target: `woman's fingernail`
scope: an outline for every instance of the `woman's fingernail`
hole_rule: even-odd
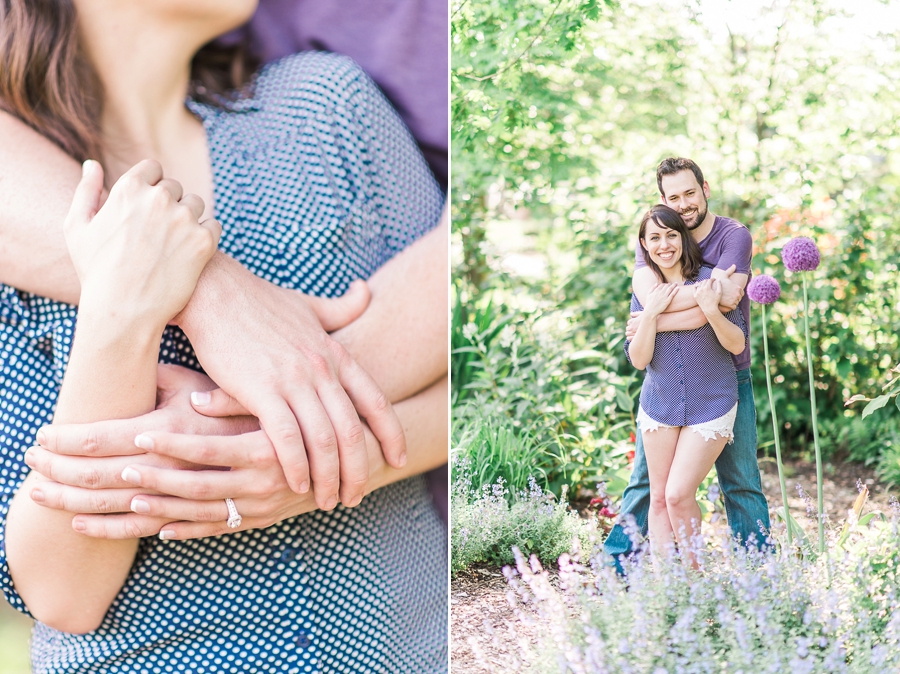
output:
[[[362,499],[362,495],[359,495],[355,497],[347,504],[347,507],[355,507],[359,505]]]
[[[337,498],[336,496],[332,496],[326,501],[325,508],[326,510],[330,510],[334,508],[336,506],[337,502]]]
[[[150,450],[154,449],[154,443],[152,439],[148,436],[144,434],[138,434],[134,440],[134,444],[141,449]]]
[[[36,437],[36,441],[38,445],[44,446],[46,443],[46,434],[42,428],[37,432]]]
[[[148,514],[150,511],[150,507],[149,503],[143,500],[136,497],[132,499],[130,507],[133,512],[141,514]]]
[[[136,484],[140,483],[141,476],[136,470],[130,467],[126,467],[122,472],[121,476],[124,481]]]
[[[204,391],[199,392],[192,392],[190,397],[193,404],[197,406],[205,406],[209,404],[211,400],[211,393]]]
[[[173,530],[161,530],[159,533],[160,540],[166,540],[174,538],[176,534]]]
[[[302,482],[300,486],[300,490],[299,490],[301,494],[304,493],[308,492],[309,488],[309,483],[307,482]]]
[[[78,532],[82,532],[86,531],[86,525],[81,521],[75,518],[72,523],[73,529]]]
[[[34,502],[41,503],[45,501],[45,497],[42,491],[38,489],[33,489],[31,492],[31,497]]]
[[[35,466],[35,460],[32,453],[30,449],[25,452],[23,459],[26,464],[27,465],[32,468]]]
[[[400,455],[398,462],[400,468],[404,467],[407,463],[408,458],[406,452],[405,452]]]

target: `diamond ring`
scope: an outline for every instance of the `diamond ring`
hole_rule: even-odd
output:
[[[226,498],[225,501],[228,511],[227,527],[234,529],[240,527],[243,519],[236,509],[234,501],[230,498]]]

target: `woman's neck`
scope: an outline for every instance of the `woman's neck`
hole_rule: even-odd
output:
[[[660,269],[665,280],[664,283],[675,283],[682,284],[684,280],[682,273],[682,267],[681,262],[679,262],[670,269]]]
[[[143,159],[154,158],[166,165],[166,159],[178,153],[196,134],[199,123],[184,107],[193,55],[209,38],[188,22],[152,21],[141,11],[139,4],[132,8],[118,6],[115,11],[106,11],[101,2],[96,6],[78,6],[81,38],[103,88],[104,102],[100,122],[100,129],[108,180],[113,183],[126,169]]]

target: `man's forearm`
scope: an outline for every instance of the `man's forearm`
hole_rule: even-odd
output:
[[[659,315],[657,319],[657,332],[671,332],[691,330],[701,327],[709,322],[700,307],[695,305],[693,308],[676,312],[665,312]]]
[[[370,456],[370,481],[366,488],[367,493],[392,483],[433,469],[448,462],[448,418],[447,409],[449,398],[449,389],[447,376],[442,379],[415,395],[397,404],[396,409],[406,433],[409,450],[409,462],[401,469],[392,468],[379,458],[380,452],[373,452]],[[378,468],[371,469],[377,463]]]
[[[62,226],[81,176],[81,166],[54,144],[7,113],[0,111],[0,282],[60,301],[77,304],[80,286],[65,244]]]
[[[374,378],[392,401],[403,399],[434,382],[447,371],[447,260],[448,218],[445,210],[441,225],[389,261],[369,281],[372,297],[369,309],[355,322],[333,335]],[[81,174],[81,166],[59,148],[10,115],[0,111],[0,282],[57,300],[77,304],[81,289],[63,239],[62,225]],[[212,329],[221,316],[222,301],[227,301],[227,287],[246,270],[223,253],[217,253],[201,276],[195,295],[185,312],[186,329]]]
[[[370,305],[361,317],[346,327],[332,334],[369,373],[378,383],[392,402],[402,400],[422,389],[446,374],[448,362],[448,251],[449,225],[446,207],[440,225],[389,261],[368,280],[372,296]]]

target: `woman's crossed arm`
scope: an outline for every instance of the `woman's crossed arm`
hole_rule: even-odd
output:
[[[141,162],[119,180],[101,210],[103,171],[97,162],[87,162],[65,226],[67,245],[81,285],[81,306],[71,354],[56,409],[56,420],[63,423],[80,423],[145,414],[155,407],[157,362],[160,339],[167,322],[187,304],[199,276],[216,249],[220,228],[215,221],[197,222],[204,206],[198,198],[178,201],[171,181],[163,180],[161,167],[155,162]],[[137,540],[98,540],[81,534],[73,528],[73,513],[40,507],[29,496],[33,488],[39,489],[43,479],[33,471],[12,500],[6,528],[6,551],[14,586],[35,618],[61,631],[79,633],[96,630],[125,580],[136,553]]]

